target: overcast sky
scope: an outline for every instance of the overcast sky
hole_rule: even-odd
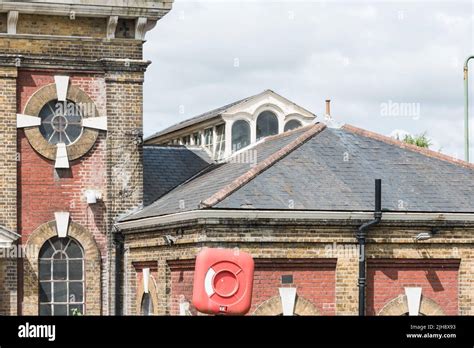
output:
[[[463,158],[463,66],[465,58],[474,51],[473,18],[473,1],[360,1],[203,1],[175,0],[173,8],[146,37],[144,56],[153,62],[146,74],[144,108],[145,135],[149,135],[170,125],[198,114],[265,90],[271,89],[311,111],[323,119],[325,98],[332,98],[332,115],[335,120],[388,135],[399,129],[414,134],[426,132],[433,141],[432,149]],[[471,153],[474,153],[474,109],[471,113]],[[471,63],[471,81],[474,81],[474,59]],[[397,111],[398,106],[406,109]]]

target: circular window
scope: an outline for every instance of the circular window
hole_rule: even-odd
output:
[[[59,143],[64,143],[67,145],[74,143],[82,134],[82,114],[79,106],[75,103],[69,100],[62,102],[56,100],[52,100],[43,106],[39,113],[41,120],[40,131],[44,138],[51,144],[55,145]]]

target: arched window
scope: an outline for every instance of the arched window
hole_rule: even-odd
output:
[[[289,120],[285,125],[284,130],[285,132],[288,131],[298,128],[302,126],[301,122],[297,120]]]
[[[248,122],[244,120],[239,120],[234,122],[232,126],[232,151],[237,151],[249,145],[250,143],[250,126]]]
[[[274,135],[278,133],[278,118],[273,112],[269,111],[264,111],[257,117],[257,125],[256,134],[257,140],[263,137]]]
[[[153,303],[151,297],[149,293],[144,293],[142,298],[141,307],[141,313],[142,315],[147,316],[152,315],[154,310]]]
[[[39,315],[84,315],[84,260],[82,247],[76,241],[69,237],[63,238],[53,237],[44,243],[39,254]]]

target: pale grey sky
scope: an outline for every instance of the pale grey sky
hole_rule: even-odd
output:
[[[474,53],[473,12],[474,0],[440,1],[247,1],[202,1],[176,0],[172,9],[147,36],[144,57],[153,61],[146,74],[145,89],[145,135],[149,135],[170,125],[198,114],[267,89],[271,89],[322,117],[326,98],[332,99],[332,115],[338,121],[388,135],[397,129],[417,134],[425,131],[434,142],[432,149],[463,158],[463,65],[466,57]],[[474,153],[474,108],[471,120],[471,153]],[[398,106],[409,107],[403,114],[397,113]],[[474,81],[474,62],[471,62],[471,81]]]

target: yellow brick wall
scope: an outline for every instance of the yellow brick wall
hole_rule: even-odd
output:
[[[126,260],[127,283],[125,306],[127,314],[136,314],[137,276],[133,263],[148,261],[158,262],[157,280],[158,313],[164,315],[169,314],[170,306],[170,275],[168,260],[193,259],[203,246],[232,248],[237,247],[252,254],[254,258],[337,258],[336,273],[336,301],[335,306],[337,315],[358,315],[358,264],[357,243],[354,236],[355,228],[344,226],[337,227],[299,226],[243,226],[220,226],[211,223],[208,225],[183,228],[184,235],[178,239],[175,245],[167,246],[164,242],[163,235],[167,234],[176,235],[176,229],[165,229],[158,231],[126,235],[125,245],[128,249]],[[474,280],[472,276],[474,269],[474,228],[446,228],[431,240],[416,243],[413,237],[420,232],[430,230],[425,228],[380,227],[369,232],[367,251],[367,258],[408,258],[412,259],[423,258],[461,259],[459,274],[459,315],[474,315]],[[343,248],[337,250],[334,246]]]
[[[106,28],[107,22],[106,18],[96,18],[76,17],[72,21],[69,17],[61,16],[46,16],[42,15],[20,14],[18,19],[17,30],[18,34],[52,35],[73,36],[80,36],[102,38],[106,37]]]

